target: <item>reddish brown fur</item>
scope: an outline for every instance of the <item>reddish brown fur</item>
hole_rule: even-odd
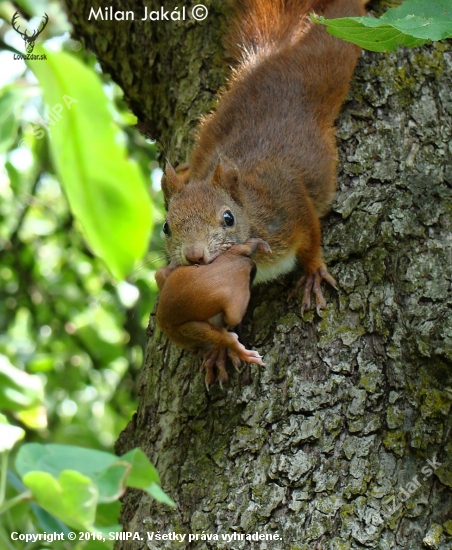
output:
[[[178,179],[169,172],[163,186],[169,209],[167,220],[172,233],[168,241],[168,250],[174,264],[188,264],[186,253],[189,246],[201,252],[206,263],[231,246],[257,236],[268,242],[274,252],[270,255],[257,254],[255,260],[259,271],[271,268],[263,278],[272,278],[290,269],[290,259],[294,254],[301,260],[308,278],[308,289],[304,296],[305,304],[309,302],[310,287],[316,292],[318,308],[325,307],[319,284],[321,277],[334,284],[327,273],[322,257],[319,219],[329,208],[334,197],[337,159],[334,123],[346,95],[359,52],[359,48],[329,35],[323,26],[312,24],[308,15],[311,11],[329,18],[364,15],[362,0],[245,0],[240,2],[230,41],[239,62],[228,89],[221,95],[216,111],[203,120],[188,172]],[[221,215],[228,208],[236,219],[235,227],[223,227]],[[219,160],[226,164],[220,183],[215,183],[214,172]],[[237,178],[229,176],[229,172],[237,172]]]
[[[162,268],[156,272],[156,279],[160,292],[160,296],[156,315],[158,324],[165,335],[182,348],[197,349],[209,342],[236,347],[237,337],[222,327],[234,327],[240,323],[246,311],[250,296],[250,277],[255,265],[250,256],[255,253],[258,247],[264,251],[269,251],[268,245],[259,239],[251,239],[247,243],[233,247],[208,265],[178,267],[174,271],[169,267]]]

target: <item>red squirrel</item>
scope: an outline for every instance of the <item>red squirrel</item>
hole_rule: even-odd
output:
[[[337,160],[334,125],[347,91],[361,48],[329,35],[323,26],[313,23],[308,15],[312,12],[330,18],[365,15],[364,0],[242,0],[236,2],[236,13],[228,39],[237,62],[227,89],[220,94],[217,108],[200,123],[196,144],[187,169],[178,176],[169,164],[161,181],[168,211],[164,228],[167,250],[173,265],[208,264],[231,247],[244,242],[250,237],[259,237],[270,245],[272,254],[257,252],[255,259],[257,266],[256,282],[272,280],[293,269],[298,258],[304,269],[304,275],[295,289],[305,284],[302,302],[302,313],[310,307],[312,291],[315,295],[317,312],[327,306],[320,287],[323,280],[335,287],[336,283],[328,272],[322,257],[320,217],[327,212],[334,198]]]
[[[206,370],[205,382],[207,387],[215,381],[214,369],[217,365],[220,386],[228,380],[225,364],[227,354],[238,370],[241,360],[263,366],[262,358],[257,352],[246,349],[238,340],[237,334],[227,331],[240,323],[246,311],[250,297],[250,286],[257,268],[251,257],[258,250],[267,253],[271,252],[268,244],[260,239],[249,239],[246,243],[234,246],[207,265],[180,266],[175,269],[169,265],[156,271],[156,279],[160,294],[156,315],[158,325],[166,336],[182,348],[194,350],[205,347],[208,342],[213,342],[212,346],[205,356],[201,370]]]

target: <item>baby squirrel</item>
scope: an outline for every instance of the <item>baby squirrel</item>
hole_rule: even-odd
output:
[[[205,382],[207,387],[216,379],[212,368],[217,366],[220,385],[228,380],[225,364],[227,354],[238,369],[241,360],[251,363],[263,364],[261,356],[256,352],[245,348],[238,340],[237,334],[227,331],[240,323],[246,311],[250,297],[250,286],[257,268],[251,257],[258,250],[267,253],[271,252],[268,244],[260,239],[249,239],[246,243],[234,246],[207,265],[197,265],[177,267],[167,266],[159,269],[156,273],[156,279],[160,294],[156,316],[158,325],[167,337],[181,347],[187,349],[196,349],[204,347],[210,342],[214,344],[205,356],[201,370],[206,370]]]
[[[164,228],[167,250],[173,265],[208,264],[231,247],[244,242],[250,237],[259,237],[270,245],[272,254],[256,253],[257,282],[274,279],[294,268],[297,258],[302,264],[305,272],[296,289],[305,284],[301,312],[310,307],[311,291],[315,294],[317,311],[327,306],[320,287],[322,279],[336,287],[335,281],[328,273],[322,257],[320,217],[327,212],[334,198],[337,157],[334,124],[348,89],[361,48],[329,35],[322,25],[314,24],[308,15],[312,12],[330,18],[365,15],[364,0],[243,0],[236,2],[237,8],[229,39],[237,64],[227,89],[220,94],[217,108],[201,122],[196,143],[188,168],[178,175],[169,164],[161,181],[168,212]]]

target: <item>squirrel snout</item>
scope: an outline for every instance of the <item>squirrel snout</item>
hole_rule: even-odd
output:
[[[185,259],[192,264],[207,264],[207,259],[203,247],[199,246],[188,247],[185,251]]]

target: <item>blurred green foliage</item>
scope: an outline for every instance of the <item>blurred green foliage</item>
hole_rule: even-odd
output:
[[[164,208],[158,183],[160,177],[155,146],[132,126],[135,120],[122,99],[122,92],[107,76],[102,74],[94,57],[83,50],[67,33],[69,27],[59,2],[46,0],[16,2],[26,17],[36,16],[36,25],[45,11],[51,20],[38,41],[44,46],[65,51],[99,74],[105,91],[114,106],[114,118],[123,131],[123,141],[131,158],[136,162],[147,180],[147,186],[154,205],[154,230],[147,255],[136,264],[126,280],[117,282],[84,240],[80,224],[71,213],[50,153],[49,112],[43,101],[41,89],[35,77],[22,60],[13,60],[14,52],[24,53],[23,40],[10,28],[9,21],[16,8],[8,2],[0,2],[0,64],[2,68],[0,76],[0,364],[6,366],[0,373],[8,381],[8,367],[33,375],[27,396],[29,408],[15,410],[7,400],[11,397],[0,394],[0,407],[5,415],[0,420],[22,429],[28,442],[70,444],[111,452],[114,442],[131,417],[136,407],[135,381],[143,360],[145,330],[157,291],[154,278],[155,270],[166,262],[161,234]],[[0,516],[0,547],[31,550],[45,548],[60,549],[59,543],[11,541],[8,534],[15,530],[24,533],[61,530],[65,527],[34,504],[23,502]],[[9,472],[6,498],[10,499],[25,489],[13,472]],[[43,401],[35,395],[40,390],[32,380],[37,380],[44,389]],[[12,455],[20,448],[20,443],[13,448]],[[10,437],[20,439],[19,431]]]
[[[73,56],[63,52],[50,52],[38,46],[33,51],[45,60],[44,64],[40,59],[27,62],[41,85],[48,110],[51,156],[60,182],[68,199],[71,211],[82,227],[87,240],[95,255],[103,259],[112,275],[122,280],[127,276],[137,259],[141,260],[147,248],[153,223],[152,203],[139,165],[129,158],[117,127],[112,121],[111,109],[100,79],[97,74]],[[37,137],[36,129],[32,134]],[[43,129],[37,130],[42,135]]]

